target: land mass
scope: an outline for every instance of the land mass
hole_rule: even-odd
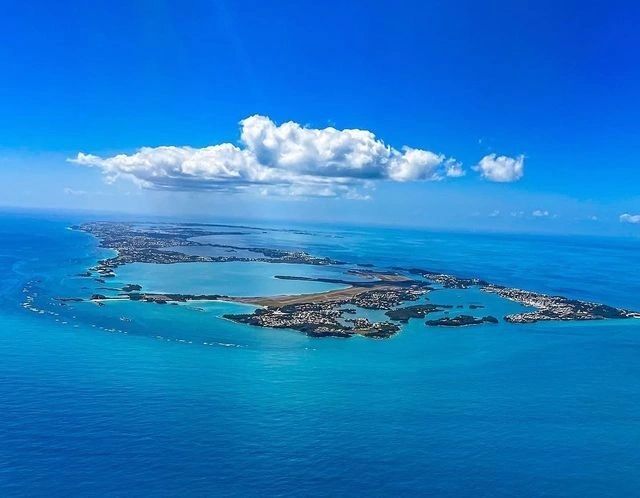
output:
[[[324,303],[304,303],[287,305],[276,308],[272,307],[262,308],[250,314],[228,314],[223,317],[241,323],[262,327],[294,329],[313,337],[335,337],[346,338],[358,335],[373,338],[388,338],[399,331],[400,327],[390,322],[371,322],[367,319],[361,318],[341,320],[345,311],[326,302]]]
[[[498,319],[492,316],[487,316],[480,318],[467,315],[460,315],[455,317],[445,317],[433,320],[429,320],[424,323],[428,326],[437,326],[454,327],[474,325],[478,325],[484,323],[491,323],[495,324],[500,323]]]
[[[507,323],[529,323],[547,320],[590,320],[640,318],[640,314],[620,308],[501,286],[476,278],[465,278],[418,268],[393,268],[387,271],[373,271],[373,264],[359,263],[358,268],[345,271],[350,278],[318,278],[290,275],[276,275],[278,279],[322,282],[344,286],[340,289],[310,294],[247,297],[232,297],[216,294],[145,293],[139,284],[127,284],[115,298],[94,294],[90,299],[100,304],[108,299],[127,299],[161,304],[202,300],[227,300],[259,306],[253,313],[224,315],[227,319],[256,326],[293,329],[314,337],[342,337],[363,336],[373,338],[389,338],[401,330],[398,324],[439,312],[447,314],[454,306],[449,304],[417,304],[403,307],[404,303],[417,300],[435,288],[460,289],[477,288],[532,309],[504,316]],[[241,247],[232,245],[205,243],[194,239],[206,236],[228,235],[241,232],[214,231],[201,228],[215,225],[188,224],[147,227],[126,223],[95,222],[73,227],[98,237],[101,247],[116,250],[116,256],[102,260],[79,277],[93,277],[100,282],[113,277],[118,266],[135,262],[162,264],[193,262],[258,261],[273,263],[291,263],[315,265],[345,265],[342,261],[310,255],[306,252],[257,247]],[[461,315],[453,317],[446,316],[424,322],[429,326],[443,326],[448,327],[498,323],[498,319],[492,316],[478,317]],[[223,248],[230,254],[240,250],[254,253],[256,257],[189,255],[178,251],[184,246],[207,246]],[[349,306],[384,311],[390,321],[372,321],[362,317],[344,318],[357,311]],[[469,309],[480,309],[484,305],[470,304]],[[66,301],[74,301],[78,298],[60,298]],[[251,227],[233,227],[237,229],[256,229]]]
[[[418,318],[424,318],[427,314],[443,311],[452,308],[452,305],[444,305],[425,304],[421,305],[414,305],[390,310],[385,313],[391,320],[398,321],[404,323],[408,323],[409,319]]]
[[[433,283],[437,283],[446,288],[466,289],[472,287],[477,287],[485,292],[496,294],[504,298],[535,309],[532,311],[504,316],[505,321],[512,323],[529,323],[552,320],[590,320],[640,318],[640,314],[636,312],[601,304],[571,299],[561,296],[555,296],[498,285],[479,279],[460,278],[455,276],[417,269],[409,269],[410,274],[419,275]]]
[[[367,309],[382,309],[387,310],[404,302],[416,300],[432,289],[424,282],[420,282],[395,273],[371,272],[352,270],[351,273],[367,280],[357,281],[345,281],[337,279],[310,278],[304,277],[297,279],[348,284],[348,288],[312,294],[235,298],[234,301],[257,305],[263,307],[250,314],[229,314],[224,317],[237,322],[264,327],[293,329],[315,337],[327,336],[338,337],[349,337],[358,335],[374,338],[387,338],[397,333],[401,327],[389,321],[372,322],[365,318],[343,319],[345,313],[351,314],[353,309],[343,309],[343,305],[352,305]]]
[[[160,229],[143,227],[129,223],[101,222],[92,222],[74,226],[70,228],[91,234],[99,240],[100,247],[116,251],[116,256],[101,260],[81,276],[95,276],[99,279],[114,277],[116,269],[124,264],[137,263],[171,264],[180,263],[226,262],[237,261],[245,262],[254,261],[259,262],[322,265],[337,265],[345,263],[333,259],[313,256],[303,251],[286,251],[278,249],[254,247],[242,247],[230,245],[199,242],[194,238],[233,234],[233,232],[224,232],[207,230],[189,225],[167,225]],[[175,248],[188,247],[216,247],[231,250],[241,250],[257,254],[253,257],[190,255],[179,251]]]

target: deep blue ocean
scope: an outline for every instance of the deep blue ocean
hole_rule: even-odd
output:
[[[97,240],[68,226],[91,218],[87,215],[28,213],[0,213],[0,496],[637,496],[640,485],[640,320],[488,326],[442,330],[414,320],[392,340],[313,339],[296,332],[249,327],[220,319],[222,314],[244,308],[232,303],[207,303],[200,307],[124,302],[98,307],[90,303],[57,304],[52,298],[93,292],[96,284],[75,276],[111,252],[97,248]],[[230,241],[237,245],[298,249],[355,263],[424,268],[487,279],[493,282],[640,310],[640,240],[586,237],[449,233],[396,229],[315,226],[283,232],[255,231]],[[273,281],[273,272],[294,271],[266,263],[244,267],[211,265],[200,272],[174,265],[161,268],[125,267],[118,270],[120,284],[136,278],[150,290],[193,290],[231,286],[236,294],[258,295],[279,292],[316,292],[318,282]],[[296,270],[316,275],[333,270],[308,267]],[[457,296],[453,298],[491,301],[492,296]]]

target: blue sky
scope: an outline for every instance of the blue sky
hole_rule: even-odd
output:
[[[640,106],[640,8],[636,2],[469,2],[188,2],[126,2],[34,2],[1,2],[4,21],[0,36],[0,175],[0,204],[7,206],[75,208],[211,217],[245,217],[416,225],[445,228],[611,233],[640,233],[640,169],[637,164]],[[376,156],[367,172],[331,172],[315,159],[296,163],[293,177],[286,156],[261,160],[256,146],[241,139],[241,121],[256,114],[269,119],[277,135],[288,120],[301,124],[294,146],[309,144],[323,157],[324,128],[368,130],[394,150]],[[276,186],[256,183],[252,165],[248,187],[227,181],[201,181],[203,172],[158,189],[157,174],[166,174],[166,158],[154,156],[152,168],[106,183],[108,173],[122,166],[103,161],[123,153],[135,161],[138,148],[164,146],[201,148],[225,143],[238,147],[233,158],[215,156],[214,161],[257,160],[260,167],[280,168]],[[524,155],[524,174],[517,181],[497,182],[473,168],[490,153],[515,160]],[[435,154],[415,166],[402,146]],[[446,176],[446,161],[454,158],[466,176]],[[79,164],[66,161],[81,152],[100,158]],[[356,137],[355,147],[372,145]],[[303,130],[320,130],[313,139]],[[328,198],[308,195],[326,191]],[[329,169],[345,166],[333,160]],[[320,177],[310,167],[324,170]],[[343,144],[345,135],[333,136]]]

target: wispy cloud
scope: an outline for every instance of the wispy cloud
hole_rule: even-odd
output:
[[[87,195],[87,192],[83,190],[74,189],[69,187],[65,187],[63,190],[66,195],[75,196],[83,196]]]
[[[547,210],[543,210],[537,209],[532,212],[532,216],[535,217],[539,218],[548,217],[550,216],[550,212]]]
[[[430,181],[461,177],[466,173],[460,163],[439,153],[405,146],[399,149],[387,145],[370,131],[355,129],[338,130],[334,128],[314,129],[290,121],[277,126],[269,117],[255,115],[241,121],[241,140],[239,146],[227,143],[200,148],[170,146],[144,147],[132,154],[121,154],[109,157],[80,153],[70,161],[81,165],[97,167],[102,170],[109,183],[119,178],[128,178],[144,188],[168,190],[213,190],[238,192],[257,188],[259,192],[274,195],[337,197],[364,199],[368,197],[367,191],[378,181],[402,182]]]

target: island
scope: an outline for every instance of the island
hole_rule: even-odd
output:
[[[422,318],[431,313],[442,311],[452,308],[452,305],[444,305],[425,304],[421,305],[416,305],[393,309],[386,312],[385,314],[392,320],[404,323],[408,323],[409,319],[416,318]]]
[[[113,299],[120,299],[159,304],[174,304],[195,301],[230,301],[257,306],[254,312],[242,314],[226,314],[223,318],[239,323],[275,329],[292,329],[313,337],[332,337],[345,338],[357,336],[377,339],[390,338],[412,319],[423,319],[434,312],[447,315],[425,321],[427,327],[454,327],[499,323],[499,319],[491,315],[481,317],[466,315],[448,316],[450,309],[465,307],[461,304],[406,303],[429,300],[426,294],[439,289],[477,289],[520,304],[523,312],[508,314],[502,318],[508,324],[519,324],[553,320],[595,320],[640,318],[637,312],[594,303],[502,286],[479,278],[461,277],[426,269],[394,267],[384,269],[365,262],[349,263],[300,251],[287,251],[277,248],[241,246],[203,242],[202,237],[234,234],[245,235],[251,230],[260,230],[255,227],[207,224],[166,224],[146,225],[133,223],[93,222],[72,227],[97,237],[101,247],[115,251],[115,255],[100,261],[93,267],[75,276],[82,278],[91,277],[103,284],[106,278],[114,279],[118,266],[136,262],[159,264],[218,262],[236,261],[243,262],[293,263],[311,265],[334,265],[343,267],[343,278],[327,278],[277,274],[276,279],[310,281],[341,285],[340,289],[310,294],[245,297],[231,297],[219,294],[144,293],[140,284],[130,283],[118,289],[100,288],[117,292],[114,296],[96,292],[88,298],[58,298],[61,304],[87,300],[101,305]],[[212,256],[188,254],[179,249],[193,246],[206,246],[220,248],[225,255]],[[388,320],[375,321],[359,315],[358,309],[383,310]],[[484,304],[473,303],[468,305],[469,310],[483,309]]]
[[[467,315],[461,315],[454,317],[445,317],[434,320],[429,320],[424,323],[428,326],[435,326],[456,327],[482,324],[487,323],[498,324],[499,320],[492,316],[487,316],[480,318]]]

